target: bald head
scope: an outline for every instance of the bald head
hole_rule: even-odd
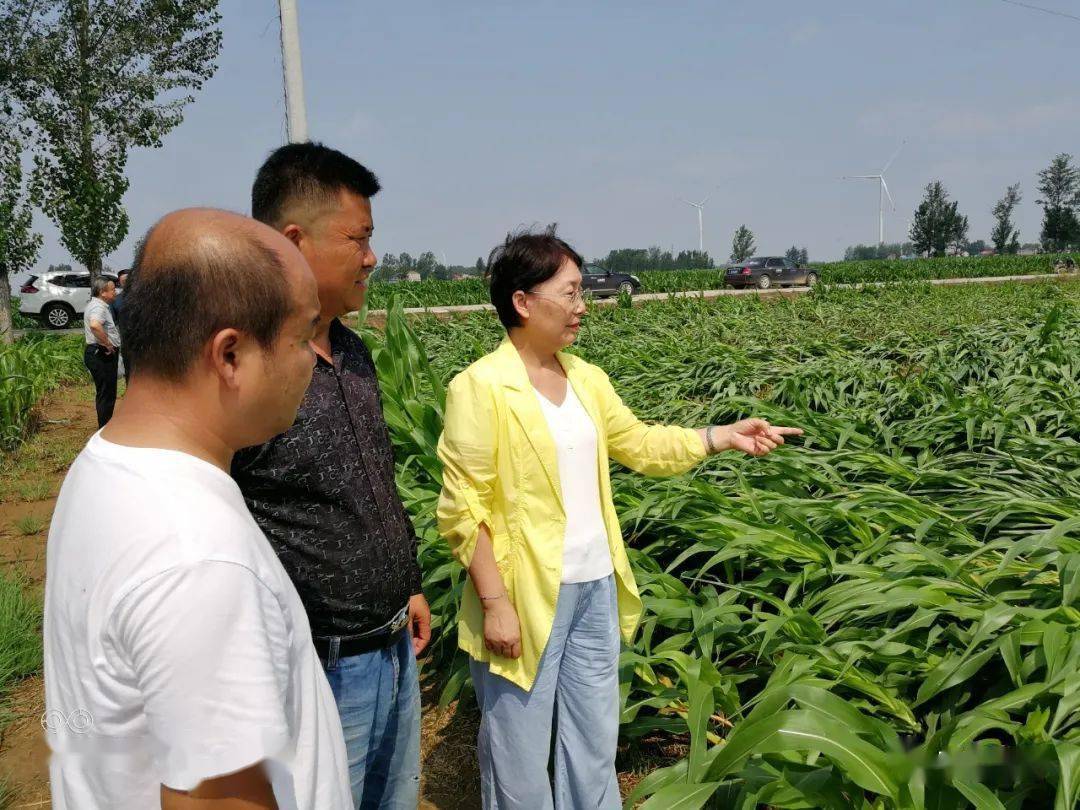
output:
[[[311,279],[303,256],[288,239],[264,224],[238,214],[212,209],[186,209],[166,215],[150,229],[138,248],[125,296],[124,339],[133,370],[174,380],[182,379],[209,339],[222,329],[232,328],[250,336],[268,349],[295,307],[297,286]]]
[[[208,264],[227,264],[251,255],[252,251],[295,252],[295,247],[285,238],[272,228],[248,217],[228,211],[208,208],[193,208],[176,211],[166,215],[150,228],[140,247],[136,265],[151,270],[180,261]]]

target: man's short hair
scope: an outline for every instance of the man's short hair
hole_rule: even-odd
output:
[[[340,191],[346,190],[364,198],[373,197],[381,188],[378,179],[369,169],[343,153],[315,142],[305,142],[285,145],[272,152],[258,171],[252,190],[252,217],[280,230],[290,218],[308,216],[335,204]]]
[[[153,230],[139,243],[124,299],[124,344],[132,369],[173,380],[181,380],[202,351],[206,342],[221,329],[234,328],[253,337],[261,347],[269,351],[292,310],[290,290],[281,258],[276,251],[259,240],[257,236],[238,229],[221,245],[167,251],[159,250],[148,256],[147,246]]]
[[[528,292],[557,274],[568,258],[580,269],[583,264],[583,257],[565,241],[556,235],[556,225],[552,224],[539,233],[524,230],[508,234],[505,240],[490,253],[487,266],[490,299],[496,310],[500,321],[507,330],[521,325],[521,319],[512,302],[515,291]]]
[[[107,291],[109,285],[114,283],[113,279],[102,276],[98,276],[92,281],[91,288],[91,293],[92,297],[100,298],[103,293]]]

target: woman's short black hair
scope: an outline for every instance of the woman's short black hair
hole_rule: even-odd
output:
[[[567,259],[573,261],[579,269],[583,266],[583,257],[564,240],[556,236],[556,224],[552,224],[539,233],[523,230],[508,234],[504,242],[491,252],[487,263],[490,298],[504,327],[508,330],[521,325],[520,318],[513,304],[513,294],[518,291],[527,292],[556,275]]]

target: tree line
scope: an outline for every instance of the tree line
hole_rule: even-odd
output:
[[[478,258],[475,264],[470,266],[460,265],[448,265],[439,261],[434,252],[427,251],[414,258],[407,251],[399,254],[387,253],[381,256],[378,265],[371,275],[373,279],[381,281],[399,281],[418,276],[420,280],[434,279],[449,280],[465,277],[484,277],[486,270],[484,258]]]
[[[964,253],[976,255],[990,249],[999,254],[1016,254],[1023,248],[1040,248],[1046,252],[1058,253],[1080,249],[1080,166],[1073,164],[1073,155],[1062,153],[1053,158],[1048,167],[1038,173],[1037,189],[1040,195],[1037,203],[1044,211],[1039,243],[1021,244],[1019,230],[1014,223],[1014,215],[1022,199],[1019,182],[1010,185],[990,210],[994,221],[989,241],[968,239],[969,218],[959,212],[958,201],[952,200],[942,181],[931,181],[924,189],[924,195],[913,215],[908,241],[875,245],[857,245],[846,248],[845,261],[879,259],[907,255],[939,256]],[[742,224],[733,235],[731,261],[741,261],[750,256],[755,249],[753,232]],[[805,248],[801,254],[794,246],[785,255],[794,261],[806,262]]]
[[[686,250],[674,254],[657,246],[646,248],[626,248],[610,250],[606,256],[596,258],[591,262],[614,272],[634,274],[648,270],[675,271],[713,268],[716,264],[706,251]],[[485,277],[487,265],[481,256],[473,266],[447,265],[439,261],[433,252],[427,251],[414,258],[408,252],[383,254],[373,275],[374,279],[382,281],[396,281],[418,276],[421,280],[434,279],[451,279],[465,277]]]
[[[1073,164],[1073,155],[1062,153],[1053,158],[1048,167],[1038,173],[1037,189],[1040,195],[1037,204],[1044,210],[1039,244],[1048,252],[1064,252],[1080,248],[1080,168]],[[967,237],[969,226],[967,217],[958,211],[958,201],[953,201],[941,181],[933,181],[925,187],[924,196],[914,214],[909,234],[914,251],[919,254],[938,256],[970,249]],[[1020,186],[1019,181],[1009,186],[991,210],[994,221],[989,240],[994,251],[1000,254],[1016,254],[1021,248],[1020,235],[1012,217],[1022,199]]]

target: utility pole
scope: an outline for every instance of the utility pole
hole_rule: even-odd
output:
[[[308,133],[297,13],[296,0],[279,0],[279,11],[284,88],[289,141],[295,143],[308,141]]]

